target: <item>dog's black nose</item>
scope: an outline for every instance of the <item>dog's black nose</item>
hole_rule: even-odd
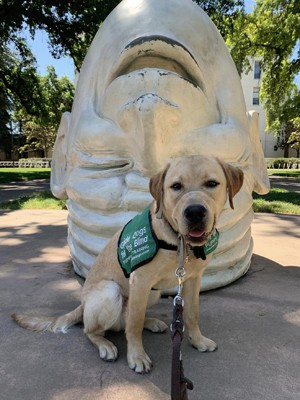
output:
[[[199,205],[191,205],[186,208],[184,212],[184,217],[190,222],[198,222],[202,220],[206,215],[207,214],[207,210],[203,205],[197,204]]]

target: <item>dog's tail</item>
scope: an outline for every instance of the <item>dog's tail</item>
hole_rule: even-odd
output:
[[[19,325],[24,328],[37,331],[50,331],[56,333],[61,332],[66,333],[68,328],[75,324],[83,321],[83,309],[81,305],[71,312],[59,317],[46,318],[44,317],[32,317],[15,314],[11,316],[17,323]]]

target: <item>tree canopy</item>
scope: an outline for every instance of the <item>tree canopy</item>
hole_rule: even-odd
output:
[[[14,42],[22,38],[22,31],[24,27],[28,29],[33,39],[36,29],[42,29],[47,32],[49,39],[49,48],[54,58],[58,58],[66,54],[72,58],[77,69],[79,72],[83,60],[93,38],[97,32],[101,24],[108,15],[118,4],[122,0],[81,0],[83,1],[72,0],[65,2],[52,0],[51,2],[42,0],[29,1],[19,0],[12,0],[8,2],[4,1],[0,3],[0,36],[6,42]],[[243,10],[244,0],[193,0],[202,7],[212,19],[219,29],[224,37],[232,26],[235,18]]]
[[[81,65],[88,48],[101,23],[106,17],[121,0],[70,0],[65,2],[54,0],[50,1],[40,0],[31,1],[17,0],[0,2],[0,36],[4,41],[15,43],[22,35],[22,30],[27,27],[33,39],[36,30],[41,29],[47,32],[49,39],[49,49],[55,59],[67,54],[72,58],[77,69],[80,70]]]
[[[65,75],[59,79],[52,65],[47,68],[47,76],[38,76],[40,97],[39,100],[39,112],[35,114],[28,113],[25,107],[20,104],[18,109],[14,111],[14,119],[22,121],[23,131],[26,136],[26,144],[19,151],[34,150],[43,150],[47,158],[49,149],[53,148],[61,116],[65,112],[71,110],[73,100],[75,92],[75,86]]]
[[[43,77],[38,74],[36,60],[27,44],[19,37],[16,41],[17,48],[13,50],[3,43],[0,50],[0,98],[1,102],[0,119],[0,143],[1,149],[8,153],[12,151],[12,142],[11,135],[13,132],[13,126],[18,125],[18,132],[27,135],[27,143],[22,149],[23,151],[29,149],[43,149],[46,153],[49,147],[53,146],[56,134],[62,113],[71,109],[73,99],[75,90],[73,83],[65,76],[59,79],[52,66],[47,68],[47,75]],[[38,138],[33,139],[33,127],[36,127],[35,132],[40,134]],[[41,135],[44,131],[45,138],[41,141]],[[37,131],[37,127],[42,128]]]

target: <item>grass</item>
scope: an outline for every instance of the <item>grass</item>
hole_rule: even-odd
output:
[[[288,169],[268,169],[268,175],[270,175],[290,177],[300,178],[300,169],[294,169],[296,170]]]
[[[67,210],[66,203],[67,200],[63,200],[55,198],[52,194],[50,190],[47,190],[42,192],[34,194],[30,196],[22,196],[15,200],[0,203],[0,209],[4,210],[33,209],[43,209],[62,210]]]
[[[272,188],[270,192],[266,195],[261,196],[253,192],[253,208],[254,212],[276,213],[295,214],[300,214],[300,195],[294,192],[290,192],[284,189]]]
[[[274,188],[266,195],[261,196],[253,192],[253,208],[254,212],[279,213],[296,214],[300,214],[300,194],[281,189]],[[53,196],[50,190],[48,190],[34,194],[30,196],[22,196],[18,199],[11,201],[0,203],[0,209],[12,210],[23,209],[42,209],[65,210],[67,209],[65,200],[58,199]],[[25,180],[43,178],[50,178],[50,169],[39,169],[35,168],[29,169],[22,169],[4,168],[0,170],[0,182],[10,182],[7,179],[10,172],[14,178],[10,180],[17,180],[15,175],[20,175],[20,180]],[[281,174],[289,173],[293,176],[300,176],[300,170],[273,170],[268,170],[269,174],[277,173],[277,171]]]
[[[50,178],[50,174],[51,168],[0,168],[0,183],[7,183],[15,181],[26,181],[36,179],[41,179]]]

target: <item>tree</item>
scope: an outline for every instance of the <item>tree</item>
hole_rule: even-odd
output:
[[[1,103],[0,112],[0,150],[4,151],[8,155],[11,151],[11,131],[9,126],[10,118],[9,111],[11,106],[10,103],[9,98],[6,92],[5,86],[1,83],[0,84],[0,105]]]
[[[293,142],[290,140],[290,136],[294,131],[297,125],[298,117],[300,113],[300,103],[297,102],[300,100],[299,91],[295,84],[294,90],[289,98],[281,105],[276,107],[276,110],[269,110],[274,112],[274,121],[271,127],[274,129],[275,135],[277,138],[277,142],[273,149],[277,150],[279,148],[284,150],[284,157],[288,157],[288,151],[290,147],[297,150],[296,146],[292,146]]]
[[[59,58],[63,55],[67,55],[72,58],[77,69],[79,71],[88,48],[99,27],[104,20],[121,0],[71,0],[64,2],[55,0],[51,1],[39,0],[32,1],[16,0],[8,1],[4,1],[0,3],[0,37],[7,43],[14,43],[22,37],[22,31],[24,27],[28,28],[32,37],[37,29],[41,29],[47,32],[50,42],[50,50],[54,58]]]
[[[41,93],[37,71],[37,65],[35,57],[33,56],[29,47],[23,40],[18,38],[15,42],[16,47],[10,49],[0,38],[0,84],[9,99],[7,103],[21,104],[28,114],[37,115],[40,113],[39,108]]]
[[[12,147],[14,141],[12,135],[16,138],[15,132],[12,128],[12,123],[18,125],[18,142],[22,141],[20,134],[22,135],[24,126],[28,143],[21,150],[42,148],[47,152],[49,143],[52,143],[53,130],[57,130],[62,113],[71,109],[75,89],[73,83],[66,77],[58,78],[53,67],[48,67],[47,74],[44,78],[37,73],[37,65],[36,60],[27,44],[21,38],[16,38],[15,43],[16,47],[10,48],[2,42],[0,50],[0,98],[1,102],[0,117],[0,130],[1,148],[7,153],[11,153]],[[46,137],[43,141],[40,135],[43,129]],[[33,141],[33,131],[35,131],[38,138]]]
[[[61,116],[66,111],[71,110],[73,100],[75,92],[75,86],[65,75],[59,79],[53,66],[47,67],[47,75],[43,77],[38,76],[39,82],[39,87],[41,95],[39,106],[40,112],[37,114],[28,113],[25,107],[20,106],[14,113],[15,120],[22,121],[23,128],[23,132],[26,137],[26,144],[19,151],[35,150],[43,150],[46,158],[49,151],[54,145],[55,140]]]
[[[300,117],[299,117],[290,121],[289,125],[289,130],[290,130],[288,142],[290,144],[291,148],[295,149],[297,153],[297,158],[299,158],[300,152]]]
[[[234,27],[234,22],[238,16],[244,15],[245,12],[244,7],[244,0],[218,0],[220,1],[212,0],[192,0],[196,3],[207,13],[217,27],[225,41],[228,35],[228,34],[233,32]]]
[[[49,151],[53,148],[55,141],[57,132],[56,128],[50,125],[45,126],[41,126],[31,121],[27,121],[24,126],[24,134],[26,137],[26,144],[18,150],[22,153],[29,150],[37,151],[38,150],[42,150],[45,158],[49,157]]]
[[[234,22],[234,30],[228,34],[227,43],[231,50],[231,54],[239,70],[247,73],[251,69],[248,57],[262,56],[261,67],[264,71],[260,93],[260,100],[266,112],[267,120],[267,129],[279,138],[286,137],[282,130],[283,125],[299,115],[300,105],[300,93],[293,81],[300,70],[300,48],[296,49],[300,39],[300,0],[258,0],[251,14],[239,14]]]
[[[16,109],[22,104],[27,113],[35,115],[39,115],[39,106],[41,94],[37,72],[36,61],[29,48],[25,43],[20,40],[16,41],[17,46],[22,50],[19,52],[17,48],[11,49],[0,39],[0,102],[1,106],[0,111],[0,147],[6,154],[9,158],[15,145],[16,141],[19,142],[20,138],[18,134],[16,135],[13,128],[12,113]]]

